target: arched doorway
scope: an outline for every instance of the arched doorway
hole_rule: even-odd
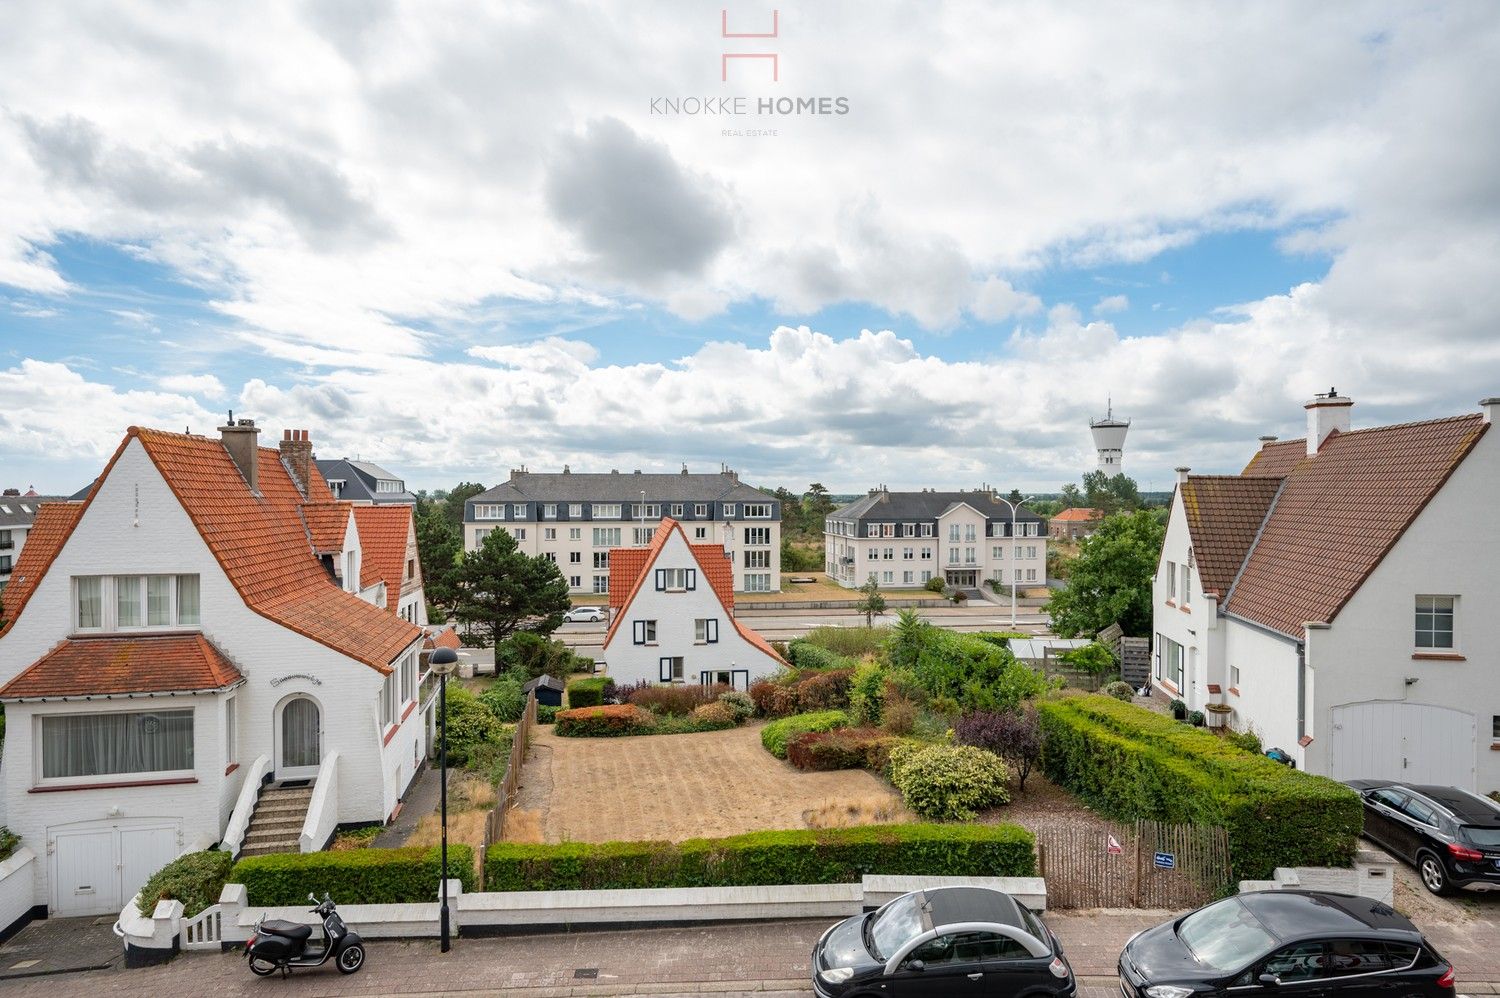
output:
[[[321,709],[311,697],[298,695],[287,700],[281,705],[278,728],[276,776],[279,780],[311,778],[317,775],[322,756],[321,735]]]

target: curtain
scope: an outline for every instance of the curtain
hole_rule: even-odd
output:
[[[42,717],[44,778],[75,777],[191,770],[193,766],[193,711],[189,709],[155,712],[125,712],[98,714],[67,714]]]
[[[147,580],[147,624],[151,626],[168,626],[172,625],[171,610],[171,598],[172,576],[149,576]]]
[[[102,626],[102,579],[98,577],[79,577],[77,581],[78,603],[78,628],[97,628]]]
[[[138,626],[142,623],[141,612],[140,578],[136,576],[117,576],[114,580],[116,592],[117,608],[117,627]]]
[[[283,740],[282,765],[288,767],[318,766],[320,762],[319,725],[319,711],[316,704],[306,698],[298,698],[287,703],[282,714]]]
[[[177,624],[185,626],[197,626],[200,622],[200,581],[198,575],[177,575]]]

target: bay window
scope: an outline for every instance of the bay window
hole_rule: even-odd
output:
[[[187,772],[193,770],[193,709],[41,715],[41,774],[44,779],[69,779],[130,774]]]

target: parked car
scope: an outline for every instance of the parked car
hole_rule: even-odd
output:
[[[1399,784],[1387,781],[1355,780],[1346,783],[1361,794],[1364,804],[1364,835],[1417,868],[1423,885],[1433,894],[1446,894],[1457,888],[1500,889],[1500,805],[1467,791],[1450,787]]]
[[[1336,994],[1357,998],[1398,995],[1454,998],[1454,971],[1408,919],[1380,901],[1350,895],[1310,891],[1263,891],[1244,894],[1218,901],[1179,918],[1139,933],[1127,942],[1118,965],[1122,998],[1186,998],[1221,994],[1323,996]]]
[[[604,609],[596,606],[576,606],[565,612],[564,621],[569,623],[584,622],[598,622],[606,619],[607,613]]]
[[[812,953],[813,989],[822,998],[927,998],[933,996],[1033,995],[1072,998],[1076,991],[1075,979],[1059,942],[1036,915],[1002,891],[977,887],[944,887],[904,894],[873,912],[849,918],[829,929],[818,941]]]

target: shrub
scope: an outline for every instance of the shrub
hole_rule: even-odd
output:
[[[787,759],[794,766],[800,769],[816,771],[863,768],[883,772],[888,764],[890,751],[905,740],[876,729],[840,729],[826,732],[809,732],[796,736],[787,742]]]
[[[449,761],[462,767],[484,745],[498,741],[503,736],[503,727],[492,711],[467,689],[457,684],[449,683],[446,692],[446,726]]]
[[[562,710],[555,717],[555,728],[557,735],[568,737],[606,737],[645,734],[654,724],[654,717],[650,712],[631,704],[620,704]]]
[[[1259,755],[1263,749],[1262,741],[1257,733],[1253,730],[1247,730],[1243,732],[1230,731],[1225,734],[1225,739],[1231,744],[1245,751]]]
[[[749,694],[755,705],[757,716],[773,718],[785,717],[796,713],[798,709],[797,688],[766,680],[760,680],[750,685]]]
[[[902,656],[911,661],[909,668],[916,681],[934,698],[945,697],[966,708],[996,710],[1014,709],[1021,701],[1035,697],[1048,687],[1047,680],[1039,673],[1019,663],[1008,649],[970,635],[928,627],[915,629],[910,639],[900,638]]]
[[[1188,723],[1194,727],[1204,727],[1206,719],[1204,713],[1200,711],[1194,710],[1189,712],[1186,719]]]
[[[439,848],[407,847],[394,849],[362,849],[342,852],[282,853],[241,859],[229,872],[229,881],[246,885],[249,903],[255,906],[303,905],[309,891],[320,897],[325,891],[340,905],[387,903],[432,903],[440,885],[441,865]],[[448,876],[460,880],[466,893],[475,889],[473,847],[449,841]]]
[[[729,687],[722,684],[710,686],[678,684],[659,684],[638,688],[628,693],[628,702],[658,715],[679,716],[689,716],[697,707],[713,702],[723,693],[729,691]]]
[[[1073,668],[1096,674],[1100,674],[1112,671],[1116,668],[1116,659],[1110,648],[1101,642],[1096,641],[1087,645],[1067,651],[1060,658]]]
[[[1079,795],[1088,805],[1117,820],[1141,819],[1223,826],[1227,829],[1235,879],[1264,879],[1278,866],[1348,866],[1363,822],[1362,803],[1353,791],[1329,779],[1294,770],[1245,751],[1207,731],[1192,729],[1144,708],[1096,695],[1063,697],[1042,702],[1038,707],[1046,738],[1042,764],[1049,778]]]
[[[872,725],[880,723],[885,699],[886,669],[879,662],[868,658],[856,667],[850,679],[849,702],[851,717],[856,724]]]
[[[921,710],[911,701],[890,691],[886,696],[881,727],[890,734],[906,736],[914,733]]]
[[[957,742],[988,750],[1005,760],[1016,772],[1020,789],[1024,789],[1025,779],[1041,756],[1043,745],[1043,735],[1035,710],[1024,709],[1020,711],[1000,712],[976,711],[962,715],[954,725],[954,734]]]
[[[798,669],[831,669],[852,668],[854,663],[848,658],[803,638],[792,641],[788,647],[790,657],[788,661]]]
[[[537,717],[536,719],[538,724],[553,724],[561,708],[553,705],[537,704]]]
[[[757,832],[721,839],[697,839],[680,843],[636,842],[534,844],[500,843],[490,846],[485,855],[485,886],[492,891],[607,889],[796,884],[851,883],[868,874],[931,876],[1031,876],[1036,869],[1032,834],[1015,825],[959,825],[897,824],[841,828]]]
[[[716,701],[711,703],[701,704],[692,711],[691,719],[699,724],[709,726],[713,729],[720,729],[734,727],[738,722],[735,712],[726,705]]]
[[[518,631],[500,642],[496,647],[495,657],[497,669],[502,672],[517,669],[524,671],[529,678],[536,678],[545,674],[564,681],[577,663],[577,657],[562,643],[528,631]]]
[[[1175,698],[1169,702],[1169,709],[1171,716],[1178,720],[1184,720],[1187,715],[1187,706],[1183,700]]]
[[[821,671],[799,681],[796,686],[798,706],[805,711],[816,711],[848,708],[850,700],[850,684],[854,669],[841,668]]]
[[[866,627],[842,627],[822,626],[810,630],[799,640],[819,647],[840,656],[856,658],[877,654],[883,646],[885,634],[882,630]]]
[[[136,907],[142,916],[151,917],[159,900],[175,900],[183,902],[185,917],[193,917],[219,901],[220,894],[233,864],[233,858],[229,853],[216,851],[200,851],[186,854],[169,863],[150,877],[140,891]]]
[[[594,707],[603,705],[605,688],[608,681],[605,677],[592,677],[572,681],[567,684],[567,703],[570,708]]]
[[[749,695],[741,691],[731,690],[720,694],[718,702],[725,705],[733,712],[737,724],[755,716],[755,704]]]
[[[514,723],[520,720],[525,709],[526,697],[522,682],[513,676],[507,675],[502,677],[479,694],[479,699],[501,722]]]
[[[936,576],[926,582],[924,587],[927,591],[940,594],[944,591],[945,587],[944,579]]]
[[[638,691],[655,685],[644,679],[631,683],[617,684],[612,680],[606,679],[602,694],[603,705],[629,702],[631,696]]]
[[[1128,703],[1133,701],[1135,691],[1130,684],[1122,681],[1115,681],[1106,685],[1103,689],[1103,693],[1114,698]]]
[[[826,731],[848,726],[849,720],[847,713],[838,709],[820,712],[794,715],[770,722],[761,730],[761,738],[764,747],[775,756],[782,759],[786,758],[786,745],[789,739],[800,734],[817,731]]]
[[[907,807],[925,817],[942,820],[966,821],[975,817],[979,810],[1008,802],[1008,772],[1004,762],[993,753],[968,745],[901,745],[890,752],[890,769],[892,782],[900,792]]]
[[[7,827],[0,825],[0,863],[9,858],[20,844],[20,838]]]

